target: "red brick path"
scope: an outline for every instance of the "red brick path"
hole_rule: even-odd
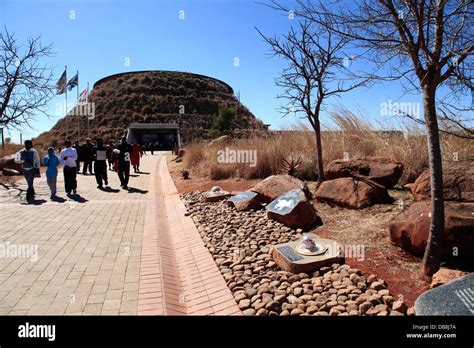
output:
[[[168,170],[165,156],[161,156],[158,160],[154,180],[150,177],[148,197],[145,215],[145,221],[140,268],[138,310],[138,315],[242,315],[217,266],[202,240],[191,218],[184,216],[185,210]]]

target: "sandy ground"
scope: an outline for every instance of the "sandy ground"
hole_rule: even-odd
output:
[[[325,224],[315,231],[322,237],[329,238],[364,251],[356,257],[346,258],[346,263],[363,271],[367,274],[373,273],[386,281],[390,291],[395,297],[400,298],[410,306],[412,306],[416,298],[429,288],[429,282],[420,275],[421,259],[408,254],[390,242],[388,228],[388,222],[400,212],[399,203],[401,199],[406,207],[412,203],[411,195],[404,191],[390,190],[390,195],[396,199],[395,204],[383,205],[377,205],[361,210],[353,210],[330,206],[326,204],[316,202],[312,202]],[[190,176],[189,180],[184,180],[181,174],[184,164],[175,162],[175,156],[168,156],[168,165],[172,177],[179,192],[202,191],[207,190],[216,185],[229,192],[239,192],[247,190],[256,184],[259,180],[232,179],[215,181],[206,178]],[[307,183],[311,191],[315,190],[315,183]]]

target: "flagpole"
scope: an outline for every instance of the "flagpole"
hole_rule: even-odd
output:
[[[67,76],[67,65],[65,65],[65,74],[66,80],[65,78],[66,83],[65,90],[65,103],[66,101],[65,109],[65,113],[66,131],[66,139],[68,139],[69,138],[68,133],[68,123],[67,116],[68,112],[67,101],[67,81],[68,83]]]
[[[89,121],[89,117],[87,117],[87,132],[89,139],[90,137]],[[89,87],[89,81],[87,84],[86,104],[88,104]]]
[[[80,139],[80,113],[78,110],[76,117],[77,115],[77,140],[79,143]],[[79,93],[79,89],[80,83],[79,85],[79,80],[78,69],[77,71],[77,93],[76,106],[77,110],[79,108],[78,103]]]

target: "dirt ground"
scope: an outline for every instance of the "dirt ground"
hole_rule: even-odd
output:
[[[334,239],[346,245],[363,248],[363,257],[346,257],[346,263],[361,270],[367,274],[373,273],[387,282],[390,291],[397,299],[401,298],[407,305],[412,306],[416,298],[429,288],[429,282],[420,275],[421,259],[408,254],[390,242],[388,230],[388,222],[400,212],[400,201],[407,207],[413,202],[411,196],[407,191],[390,190],[390,195],[395,198],[395,203],[386,205],[377,205],[361,210],[353,210],[330,206],[324,203],[312,202],[323,221],[324,225],[313,231],[322,237]],[[168,166],[179,193],[208,190],[216,185],[229,192],[242,192],[254,186],[259,180],[230,179],[216,181],[200,177],[194,177],[191,169],[190,178],[185,181],[181,174],[184,164],[175,162],[175,156],[168,156]],[[308,183],[310,190],[314,192],[316,184]]]

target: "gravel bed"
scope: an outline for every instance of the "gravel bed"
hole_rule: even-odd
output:
[[[344,264],[334,264],[329,267],[323,267],[311,274],[302,273],[295,274],[281,270],[268,254],[271,245],[297,239],[301,236],[301,230],[293,230],[277,222],[266,218],[265,210],[238,212],[224,201],[212,203],[203,203],[199,201],[200,192],[189,192],[180,196],[187,209],[186,214],[192,217],[206,246],[212,255],[236,301],[244,315],[273,316],[305,315],[330,316],[351,316],[366,315],[370,316],[405,315],[407,311],[406,304],[396,301],[389,291],[385,282],[373,274],[366,276],[359,270]]]

